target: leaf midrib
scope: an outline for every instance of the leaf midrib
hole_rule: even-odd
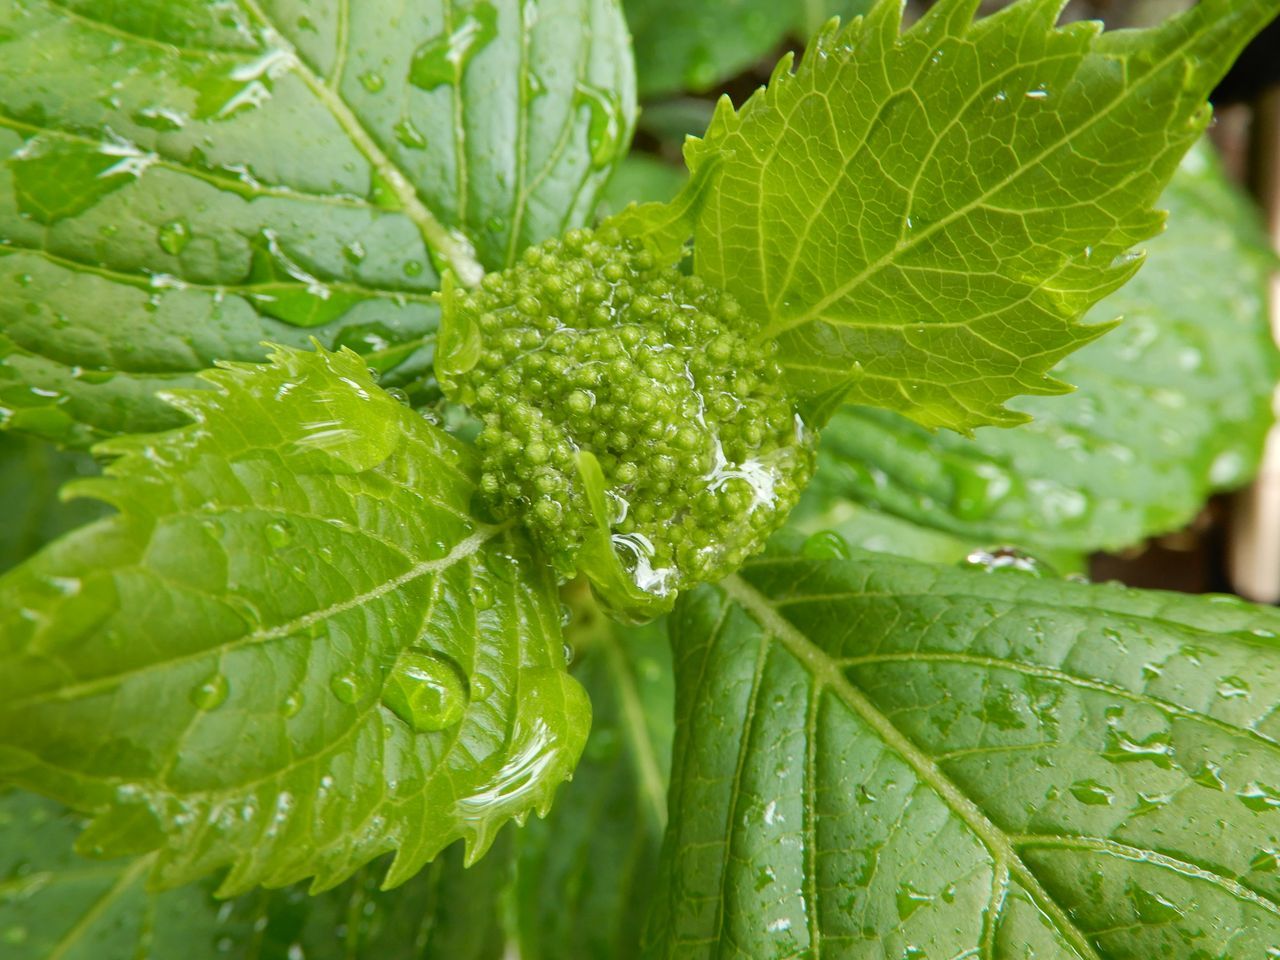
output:
[[[815,304],[797,316],[769,323],[757,336],[757,340],[775,338],[788,331],[819,319],[828,307],[847,296],[867,279],[891,263],[904,252],[911,249],[940,230],[977,209],[988,199],[1026,174],[1028,170],[1037,169],[1044,159],[1105,118],[1125,100],[1147,84],[1200,37],[1197,32],[1188,32],[1186,38],[1116,97],[1091,116],[1087,122],[1054,141],[1017,168],[1015,172],[997,182],[972,200],[914,234],[910,241],[895,246],[848,281],[839,285]],[[1081,57],[1082,62],[1097,52],[1092,48]]]
[[[735,602],[754,617],[760,625],[808,670],[817,685],[833,690],[850,710],[911,767],[920,780],[934,790],[952,812],[961,819],[992,855],[996,868],[1005,867],[1084,960],[1105,960],[1087,937],[1070,919],[1060,904],[1052,897],[1025,863],[1011,841],[949,777],[858,690],[844,676],[835,662],[820,648],[776,611],[769,600],[735,574],[722,581],[719,586]]]
[[[467,249],[427,206],[410,179],[381,147],[348,102],[319,75],[256,0],[236,0],[242,9],[287,47],[296,73],[316,98],[327,110],[358,150],[384,179],[402,205],[406,216],[415,224],[431,251],[466,286],[476,285],[485,273],[473,252]]]
[[[501,526],[482,528],[457,544],[444,558],[421,561],[398,575],[356,595],[301,615],[287,622],[265,630],[252,631],[220,644],[182,655],[140,665],[132,669],[44,691],[8,701],[4,709],[11,710],[45,702],[71,700],[114,688],[132,678],[185,663],[203,660],[241,648],[288,637],[346,611],[376,600],[422,577],[454,565],[476,555],[488,541],[509,529],[509,523]],[[116,523],[115,518],[108,518],[103,524]]]

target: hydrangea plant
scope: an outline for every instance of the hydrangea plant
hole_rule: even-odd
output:
[[[977,0],[941,0],[908,25],[897,0],[717,5],[661,0],[341,0],[0,0],[0,261],[0,484],[12,515],[0,533],[0,953],[7,958],[809,957],[1262,960],[1280,955],[1280,613],[1227,596],[1193,597],[1086,582],[1080,557],[1183,525],[1212,491],[1241,484],[1257,466],[1279,369],[1262,313],[1273,254],[1201,139],[1211,90],[1280,0],[1208,0],[1147,30],[1060,22],[1061,0],[1018,0],[983,18]],[[723,97],[683,149],[686,174],[629,155],[639,86],[649,94],[714,87],[796,30],[816,30],[799,62],[784,54],[764,87],[737,103]]]

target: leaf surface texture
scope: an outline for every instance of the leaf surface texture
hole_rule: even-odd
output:
[[[1280,835],[1280,756],[1275,715],[1280,696],[1280,615],[1232,598],[1209,599],[945,567],[868,554],[840,562],[775,556],[752,562],[736,577],[683,598],[674,618],[677,735],[662,894],[649,935],[652,956],[1019,957],[1125,960],[1199,956],[1265,959],[1280,943],[1280,891],[1274,857]]]
[[[104,479],[84,481],[79,489],[121,512],[63,538],[0,580],[0,774],[98,816],[80,844],[87,852],[109,855],[159,849],[154,881],[172,886],[229,865],[224,894],[314,877],[317,887],[331,887],[380,854],[397,852],[387,882],[403,882],[455,838],[465,838],[471,858],[483,853],[504,821],[548,808],[553,790],[573,769],[586,737],[591,712],[581,686],[566,674],[555,583],[513,530],[475,522],[469,512],[479,468],[472,451],[375,387],[356,354],[281,350],[270,367],[244,365],[208,373],[215,388],[171,397],[196,423],[164,435],[118,439],[104,449],[118,457]]]

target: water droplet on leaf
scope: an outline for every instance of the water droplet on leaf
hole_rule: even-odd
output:
[[[479,2],[472,5],[452,32],[440,34],[424,43],[415,51],[410,65],[409,80],[414,86],[428,91],[447,84],[459,84],[469,61],[495,38],[497,31],[497,11],[491,3]]]
[[[464,674],[455,662],[440,654],[409,650],[401,653],[392,669],[382,692],[382,702],[416,731],[425,732],[443,730],[456,724],[461,720],[469,699],[468,685]]]
[[[223,674],[219,673],[207,679],[192,690],[190,697],[192,704],[201,710],[208,711],[216,709],[225,702],[229,694],[229,682]]]
[[[362,701],[366,694],[367,685],[363,677],[354,672],[348,671],[334,676],[330,682],[331,691],[338,700],[346,704],[353,705]]]
[[[821,560],[848,559],[851,555],[848,543],[841,535],[832,530],[825,530],[814,533],[805,540],[802,549],[803,556],[809,559]]]
[[[160,247],[167,253],[174,256],[180,255],[187,246],[191,238],[191,230],[185,220],[177,219],[164,224],[158,229],[157,240]]]

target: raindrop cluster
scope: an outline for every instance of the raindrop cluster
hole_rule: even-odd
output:
[[[519,264],[453,299],[447,321],[478,332],[482,347],[475,365],[447,388],[484,423],[476,441],[483,457],[482,494],[497,515],[522,519],[564,577],[576,571],[584,538],[599,529],[579,470],[578,451],[593,453],[603,470],[611,544],[625,571],[642,591],[664,597],[696,582],[719,579],[760,548],[794,505],[813,472],[813,440],[782,387],[774,342],[749,342],[750,328],[734,298],[672,268],[657,267],[650,253],[605,229],[598,233],[579,229],[525,251]]]

